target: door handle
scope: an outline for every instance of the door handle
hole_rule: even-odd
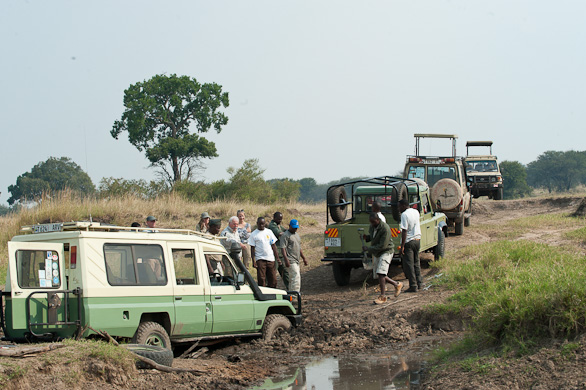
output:
[[[217,300],[219,300],[223,298],[220,296],[217,296],[213,297]]]
[[[20,291],[15,291],[14,294],[16,295],[20,295],[24,292]]]
[[[182,300],[182,297],[181,296],[177,296],[176,295],[175,300]]]

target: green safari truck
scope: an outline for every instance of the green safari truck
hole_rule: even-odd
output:
[[[113,337],[130,340],[134,343],[156,345],[171,349],[172,344],[197,340],[204,344],[227,338],[262,336],[270,339],[275,332],[301,324],[301,301],[299,293],[259,287],[237,256],[231,257],[217,237],[189,230],[129,228],[90,222],[72,222],[27,226],[8,243],[8,270],[5,288],[1,293],[3,306],[1,321],[6,340],[25,341],[93,336],[91,328],[105,331]]]
[[[443,258],[447,231],[446,215],[434,211],[427,184],[420,179],[407,179],[388,176],[346,182],[329,187],[327,194],[327,225],[324,234],[324,262],[331,262],[335,281],[340,286],[348,285],[352,269],[361,268],[372,269],[369,258],[362,250],[361,234],[369,232],[369,216],[372,211],[372,205],[375,201],[381,204],[381,210],[391,231],[394,253],[393,260],[400,260],[400,214],[398,203],[401,199],[408,199],[411,207],[417,208],[420,213],[421,229],[421,252],[433,252],[435,259]],[[351,193],[351,199],[346,195]]]

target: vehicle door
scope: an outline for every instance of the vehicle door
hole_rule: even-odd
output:
[[[174,292],[175,322],[170,335],[175,337],[201,335],[210,333],[212,329],[212,320],[209,285],[203,278],[207,278],[207,274],[202,275],[199,265],[203,260],[199,258],[199,252],[195,248],[188,245],[174,244],[170,244],[172,255],[174,271],[174,281],[173,286]]]
[[[75,331],[75,326],[59,323],[68,321],[67,314],[67,306],[64,299],[64,293],[59,292],[65,290],[63,257],[64,249],[63,243],[56,243],[8,242],[9,262],[8,278],[9,282],[6,287],[6,301],[5,318],[7,330],[10,337],[22,337],[26,332],[41,335],[49,332],[61,335],[70,336]],[[70,322],[75,320],[69,317]]]
[[[217,252],[205,252],[206,263],[210,280],[211,300],[213,315],[213,320],[212,333],[216,334],[249,332],[253,329],[254,313],[254,297],[252,289],[247,284],[241,285],[237,285],[237,277],[238,273],[237,268],[232,260],[225,254]]]
[[[433,217],[432,209],[431,209],[429,200],[428,193],[423,193],[420,198],[421,202],[420,213],[420,217],[421,225],[420,223],[422,237],[421,248],[423,250],[436,245],[437,241],[437,221]]]

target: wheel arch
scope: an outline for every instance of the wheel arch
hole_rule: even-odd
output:
[[[153,313],[142,313],[139,324],[145,322],[155,322],[160,324],[166,331],[170,336],[172,326],[169,314],[168,312],[157,312]]]

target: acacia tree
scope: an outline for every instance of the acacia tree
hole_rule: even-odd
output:
[[[122,132],[127,131],[129,142],[140,151],[144,151],[152,167],[159,168],[162,175],[170,184],[185,179],[190,179],[194,174],[196,169],[201,168],[201,159],[217,157],[217,151],[214,143],[196,134],[190,133],[190,128],[193,123],[197,134],[208,132],[212,127],[218,134],[228,121],[228,117],[218,109],[229,106],[228,92],[222,92],[222,87],[215,83],[200,84],[194,77],[169,75],[157,75],[146,81],[134,84],[124,91],[124,110],[121,120],[116,120],[110,133],[116,140]]]
[[[505,199],[513,199],[531,195],[532,190],[527,183],[527,172],[525,167],[518,161],[509,161],[505,160],[500,163],[500,169],[503,177],[504,193]]]
[[[85,194],[90,194],[95,191],[95,187],[87,173],[82,170],[80,166],[67,157],[55,158],[51,156],[48,160],[39,163],[32,168],[30,172],[26,172],[18,177],[15,185],[10,185],[8,189],[11,195],[7,202],[12,205],[16,202],[26,198],[30,200],[38,199],[45,193],[51,191],[60,191],[67,188]]]

